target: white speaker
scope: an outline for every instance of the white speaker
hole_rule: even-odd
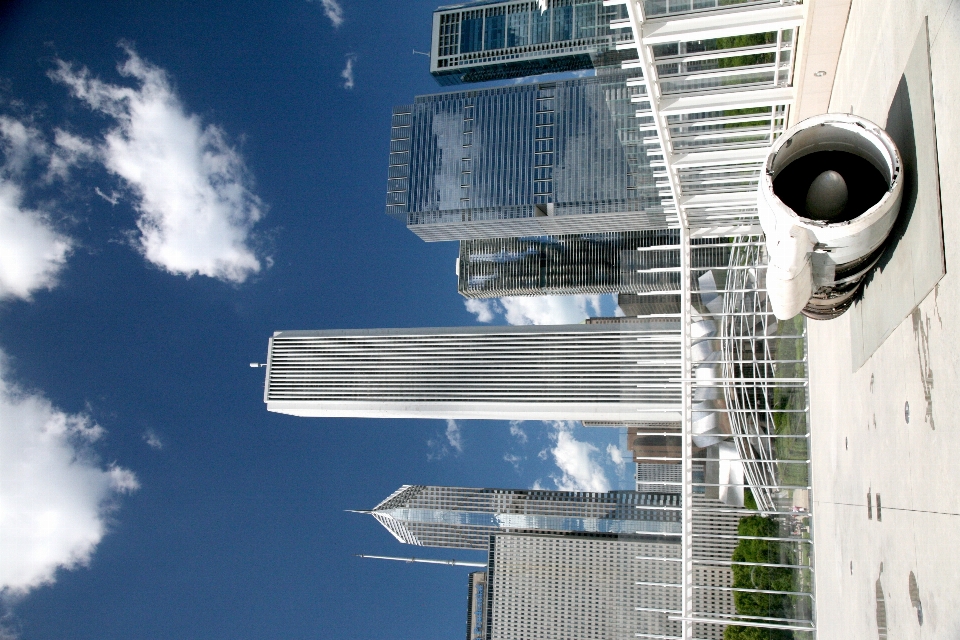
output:
[[[807,119],[790,128],[780,136],[769,152],[759,181],[758,208],[761,225],[766,235],[769,260],[766,277],[767,289],[773,312],[779,319],[789,319],[800,313],[814,319],[838,318],[851,305],[864,277],[879,259],[900,209],[903,189],[903,173],[900,153],[889,135],[874,123],[856,116],[843,114],[826,114]]]

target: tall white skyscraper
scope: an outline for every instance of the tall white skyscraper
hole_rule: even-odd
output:
[[[677,421],[681,415],[679,323],[650,321],[619,324],[302,331],[277,332],[270,340],[265,396],[268,410],[306,417],[441,418],[545,420],[634,420]]]

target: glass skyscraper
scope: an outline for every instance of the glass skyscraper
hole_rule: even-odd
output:
[[[632,39],[630,29],[610,29],[610,21],[627,18],[626,6],[607,6],[600,0],[551,0],[546,11],[541,11],[536,1],[497,1],[485,0],[441,7],[434,12],[430,71],[440,85],[445,85],[503,79],[616,65],[622,60],[636,58],[636,49],[616,50],[616,43]]]
[[[487,550],[492,535],[506,533],[545,535],[586,535],[594,537],[632,537],[659,533],[676,534],[680,532],[680,496],[675,493],[642,493],[635,491],[600,492],[470,488],[437,486],[404,485],[369,512],[402,543],[424,546]]]
[[[626,85],[630,72],[603,70],[597,76],[552,83],[537,83],[416,97],[414,104],[393,109],[386,212],[427,241],[458,240],[613,232],[676,227],[678,222],[664,214],[649,157],[643,145],[647,142],[632,97],[633,88]]]
[[[458,291],[467,298],[484,298],[505,296],[587,294],[658,291],[673,287],[669,279],[662,278],[665,273],[679,275],[679,230],[649,230],[598,234],[580,234],[531,238],[505,238],[461,241],[457,265]]]

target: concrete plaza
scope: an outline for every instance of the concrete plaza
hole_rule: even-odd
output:
[[[819,638],[903,638],[960,639],[960,426],[957,421],[960,394],[960,190],[960,0],[852,0],[836,66],[818,77],[833,78],[829,112],[851,112],[885,125],[904,89],[903,80],[913,73],[909,94],[913,110],[916,163],[921,192],[910,225],[927,223],[926,231],[904,232],[895,248],[900,262],[891,258],[866,290],[861,304],[834,321],[809,323],[809,345],[816,582]],[[916,88],[927,68],[935,122],[920,121],[924,97]],[[800,64],[801,90],[822,90],[813,79],[819,63]],[[942,214],[942,251],[930,224],[935,221],[937,186]],[[832,0],[807,0],[811,10],[838,4]],[[929,51],[929,66],[917,52]]]

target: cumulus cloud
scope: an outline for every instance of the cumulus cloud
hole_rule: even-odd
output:
[[[622,453],[619,448],[612,444],[608,444],[606,450],[608,455],[613,463],[618,466],[621,466],[625,464],[625,461]]]
[[[213,124],[204,125],[197,115],[186,112],[165,71],[141,59],[131,47],[125,45],[126,60],[117,67],[121,75],[132,80],[134,86],[113,85],[91,76],[89,71],[60,60],[50,76],[93,110],[112,118],[114,123],[94,149],[108,171],[124,180],[135,198],[139,249],[147,260],[173,274],[191,276],[198,274],[238,283],[260,270],[261,264],[251,244],[253,226],[263,215],[263,204],[251,190],[251,177],[239,152],[228,143],[224,131]],[[63,136],[59,147],[75,153],[89,153],[80,143]]]
[[[5,175],[18,175],[23,173],[35,158],[45,156],[47,152],[47,146],[39,130],[20,121],[7,116],[0,116],[0,139],[4,155],[3,171]]]
[[[341,26],[344,21],[342,6],[335,0],[320,0],[325,14],[335,28]]]
[[[465,300],[466,310],[475,315],[478,322],[491,323],[500,315],[511,325],[540,325],[577,324],[589,317],[601,314],[601,297],[597,295],[572,295],[570,296],[540,296],[506,297],[495,300]]]
[[[518,439],[521,444],[525,444],[528,440],[528,437],[525,431],[522,427],[520,421],[510,421],[510,434]]]
[[[56,277],[66,261],[72,245],[71,240],[55,230],[45,214],[23,207],[21,189],[11,181],[0,178],[0,299],[14,298],[29,299],[32,293],[40,289],[51,289],[56,283]]]
[[[496,311],[496,302],[489,300],[466,299],[464,303],[467,311],[475,315],[478,322],[485,323],[489,323],[494,320]]]
[[[93,454],[91,445],[104,435],[104,430],[84,415],[70,415],[59,410],[41,395],[22,392],[9,382],[5,372],[0,368],[0,529],[5,559],[0,565],[0,592],[6,595],[22,595],[39,586],[54,582],[57,569],[71,569],[88,564],[95,549],[107,530],[107,516],[115,508],[118,495],[138,490],[139,484],[133,472],[115,465],[102,466]]]
[[[344,80],[343,85],[344,88],[349,90],[354,88],[355,82],[353,66],[355,58],[352,56],[347,56],[346,63],[344,68],[341,72],[341,76]]]
[[[517,455],[509,453],[505,453],[503,457],[504,460],[512,465],[516,471],[519,471],[520,462],[523,461],[521,457]]]
[[[73,243],[71,239],[56,230],[45,213],[25,206],[22,184],[24,173],[34,160],[48,155],[48,148],[38,130],[10,117],[0,115],[0,147],[3,153],[3,161],[0,167],[0,299],[18,298],[29,299],[36,290],[52,288],[56,283],[56,277],[66,261]]]
[[[155,431],[150,428],[143,433],[142,437],[145,443],[151,448],[157,450],[163,449],[163,442]]]
[[[554,430],[553,438],[555,445],[550,451],[561,474],[551,476],[559,490],[605,492],[610,490],[610,485],[603,468],[593,457],[599,450],[594,445],[577,440],[573,435],[574,423],[568,422],[552,422]]]

